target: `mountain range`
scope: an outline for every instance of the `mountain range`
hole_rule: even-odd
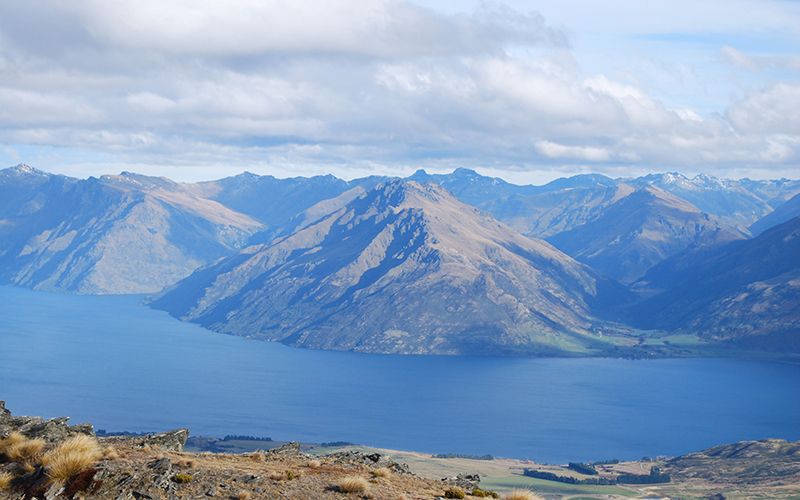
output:
[[[715,349],[800,350],[794,334],[798,323],[795,229],[800,213],[800,180],[736,181],[701,175],[691,179],[677,174],[658,174],[632,179],[613,179],[595,174],[559,179],[542,186],[520,186],[464,169],[441,175],[418,171],[405,180],[375,177],[346,181],[330,176],[282,179],[246,173],[216,181],[187,184],[129,173],[82,179],[44,173],[24,164],[0,171],[0,284],[78,293],[157,293],[150,305],[217,331],[316,348],[402,353],[626,355],[697,355],[695,344]],[[681,347],[678,338],[695,339]]]

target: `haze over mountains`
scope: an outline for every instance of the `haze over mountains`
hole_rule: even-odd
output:
[[[663,355],[687,355],[671,342],[649,345],[638,329],[645,329],[649,339],[687,333],[710,345],[737,343],[766,351],[796,344],[798,314],[793,221],[800,212],[800,181],[736,181],[700,176],[690,179],[677,174],[657,174],[635,179],[612,179],[597,174],[558,179],[543,186],[519,186],[463,169],[440,176],[418,171],[406,181],[375,177],[346,181],[331,176],[285,179],[248,174],[190,185],[128,173],[82,180],[44,173],[24,164],[0,171],[0,283],[30,288],[81,293],[153,293],[170,286],[152,304],[217,331],[311,347],[399,353],[609,354],[621,348],[664,349]]]

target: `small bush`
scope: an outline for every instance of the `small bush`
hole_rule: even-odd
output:
[[[544,500],[540,497],[529,490],[523,489],[515,489],[503,497],[506,500]]]
[[[34,456],[41,452],[45,444],[45,441],[41,439],[34,439],[30,440],[26,440],[10,445],[5,451],[6,456],[12,461],[16,461]]]
[[[320,461],[318,460],[312,460],[307,463],[307,467],[314,469],[318,468],[322,465]]]
[[[464,491],[459,488],[452,487],[446,490],[444,494],[445,498],[456,499],[464,499],[466,495]]]
[[[392,470],[387,467],[382,467],[372,472],[374,477],[379,477],[383,478],[390,477],[392,474]]]
[[[486,496],[489,496],[495,499],[499,499],[499,495],[497,492],[486,490],[485,492]]]
[[[14,475],[9,472],[0,472],[0,490],[7,489],[10,485],[14,478]]]
[[[295,473],[294,472],[290,470],[286,470],[285,473],[285,475],[286,479],[290,481],[295,479],[297,477]]]
[[[46,468],[46,474],[53,482],[65,482],[80,472],[93,466],[102,456],[96,440],[90,436],[78,435],[62,442],[55,448],[44,455],[42,463]]]
[[[193,476],[189,474],[185,474],[181,473],[177,474],[172,477],[173,482],[180,484],[184,484],[189,483],[193,480]]]
[[[471,493],[472,496],[480,498],[485,498],[486,496],[486,492],[478,488],[475,488]]]
[[[368,483],[364,478],[356,476],[347,476],[340,481],[338,485],[339,491],[345,493],[362,493],[366,491],[368,487]]]

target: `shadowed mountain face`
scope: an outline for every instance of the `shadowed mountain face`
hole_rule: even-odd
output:
[[[749,229],[753,235],[758,235],[770,228],[787,221],[795,217],[800,216],[800,193],[791,198],[781,205],[777,206],[774,211],[752,224]]]
[[[215,202],[196,197],[178,184],[166,179],[127,174],[80,180],[48,174],[22,166],[0,171],[0,194],[13,193],[14,204],[2,203],[0,215],[0,237],[4,243],[0,251],[0,279],[2,283],[38,289],[90,293],[139,293],[154,292],[188,275],[197,267],[234,252],[262,225],[247,216],[236,213]]]
[[[768,230],[752,240],[732,243],[702,259],[693,260],[683,266],[682,280],[671,277],[664,287],[670,289],[631,308],[633,322],[641,327],[694,333],[706,340],[725,341],[744,348],[771,349],[793,352],[800,350],[800,234],[800,216]],[[659,286],[666,275],[655,268],[648,277],[654,286]]]
[[[654,265],[690,246],[711,246],[736,239],[745,239],[747,235],[736,230],[713,216],[702,212],[687,202],[653,187],[648,187],[637,191],[621,199],[604,210],[602,215],[591,221],[548,238],[549,242],[574,258],[623,283],[632,283]]]
[[[393,353],[522,353],[559,344],[576,344],[594,325],[592,307],[601,297],[614,301],[626,296],[621,286],[605,280],[544,242],[523,237],[485,213],[461,203],[441,187],[394,180],[364,194],[337,211],[273,243],[249,247],[238,254],[200,270],[152,300],[150,306],[217,331],[314,348]]]

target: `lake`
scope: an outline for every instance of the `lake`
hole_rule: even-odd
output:
[[[678,455],[730,442],[769,438],[800,439],[800,365],[774,362],[720,359],[632,360],[377,355],[299,349],[214,333],[138,305],[143,296],[79,296],[0,287],[0,396],[14,415],[71,416],[73,423],[88,422],[107,430],[160,431],[187,426],[194,435],[240,434],[310,442],[343,440],[378,447],[436,453],[488,454],[553,463],[610,459],[638,459],[645,455]]]

